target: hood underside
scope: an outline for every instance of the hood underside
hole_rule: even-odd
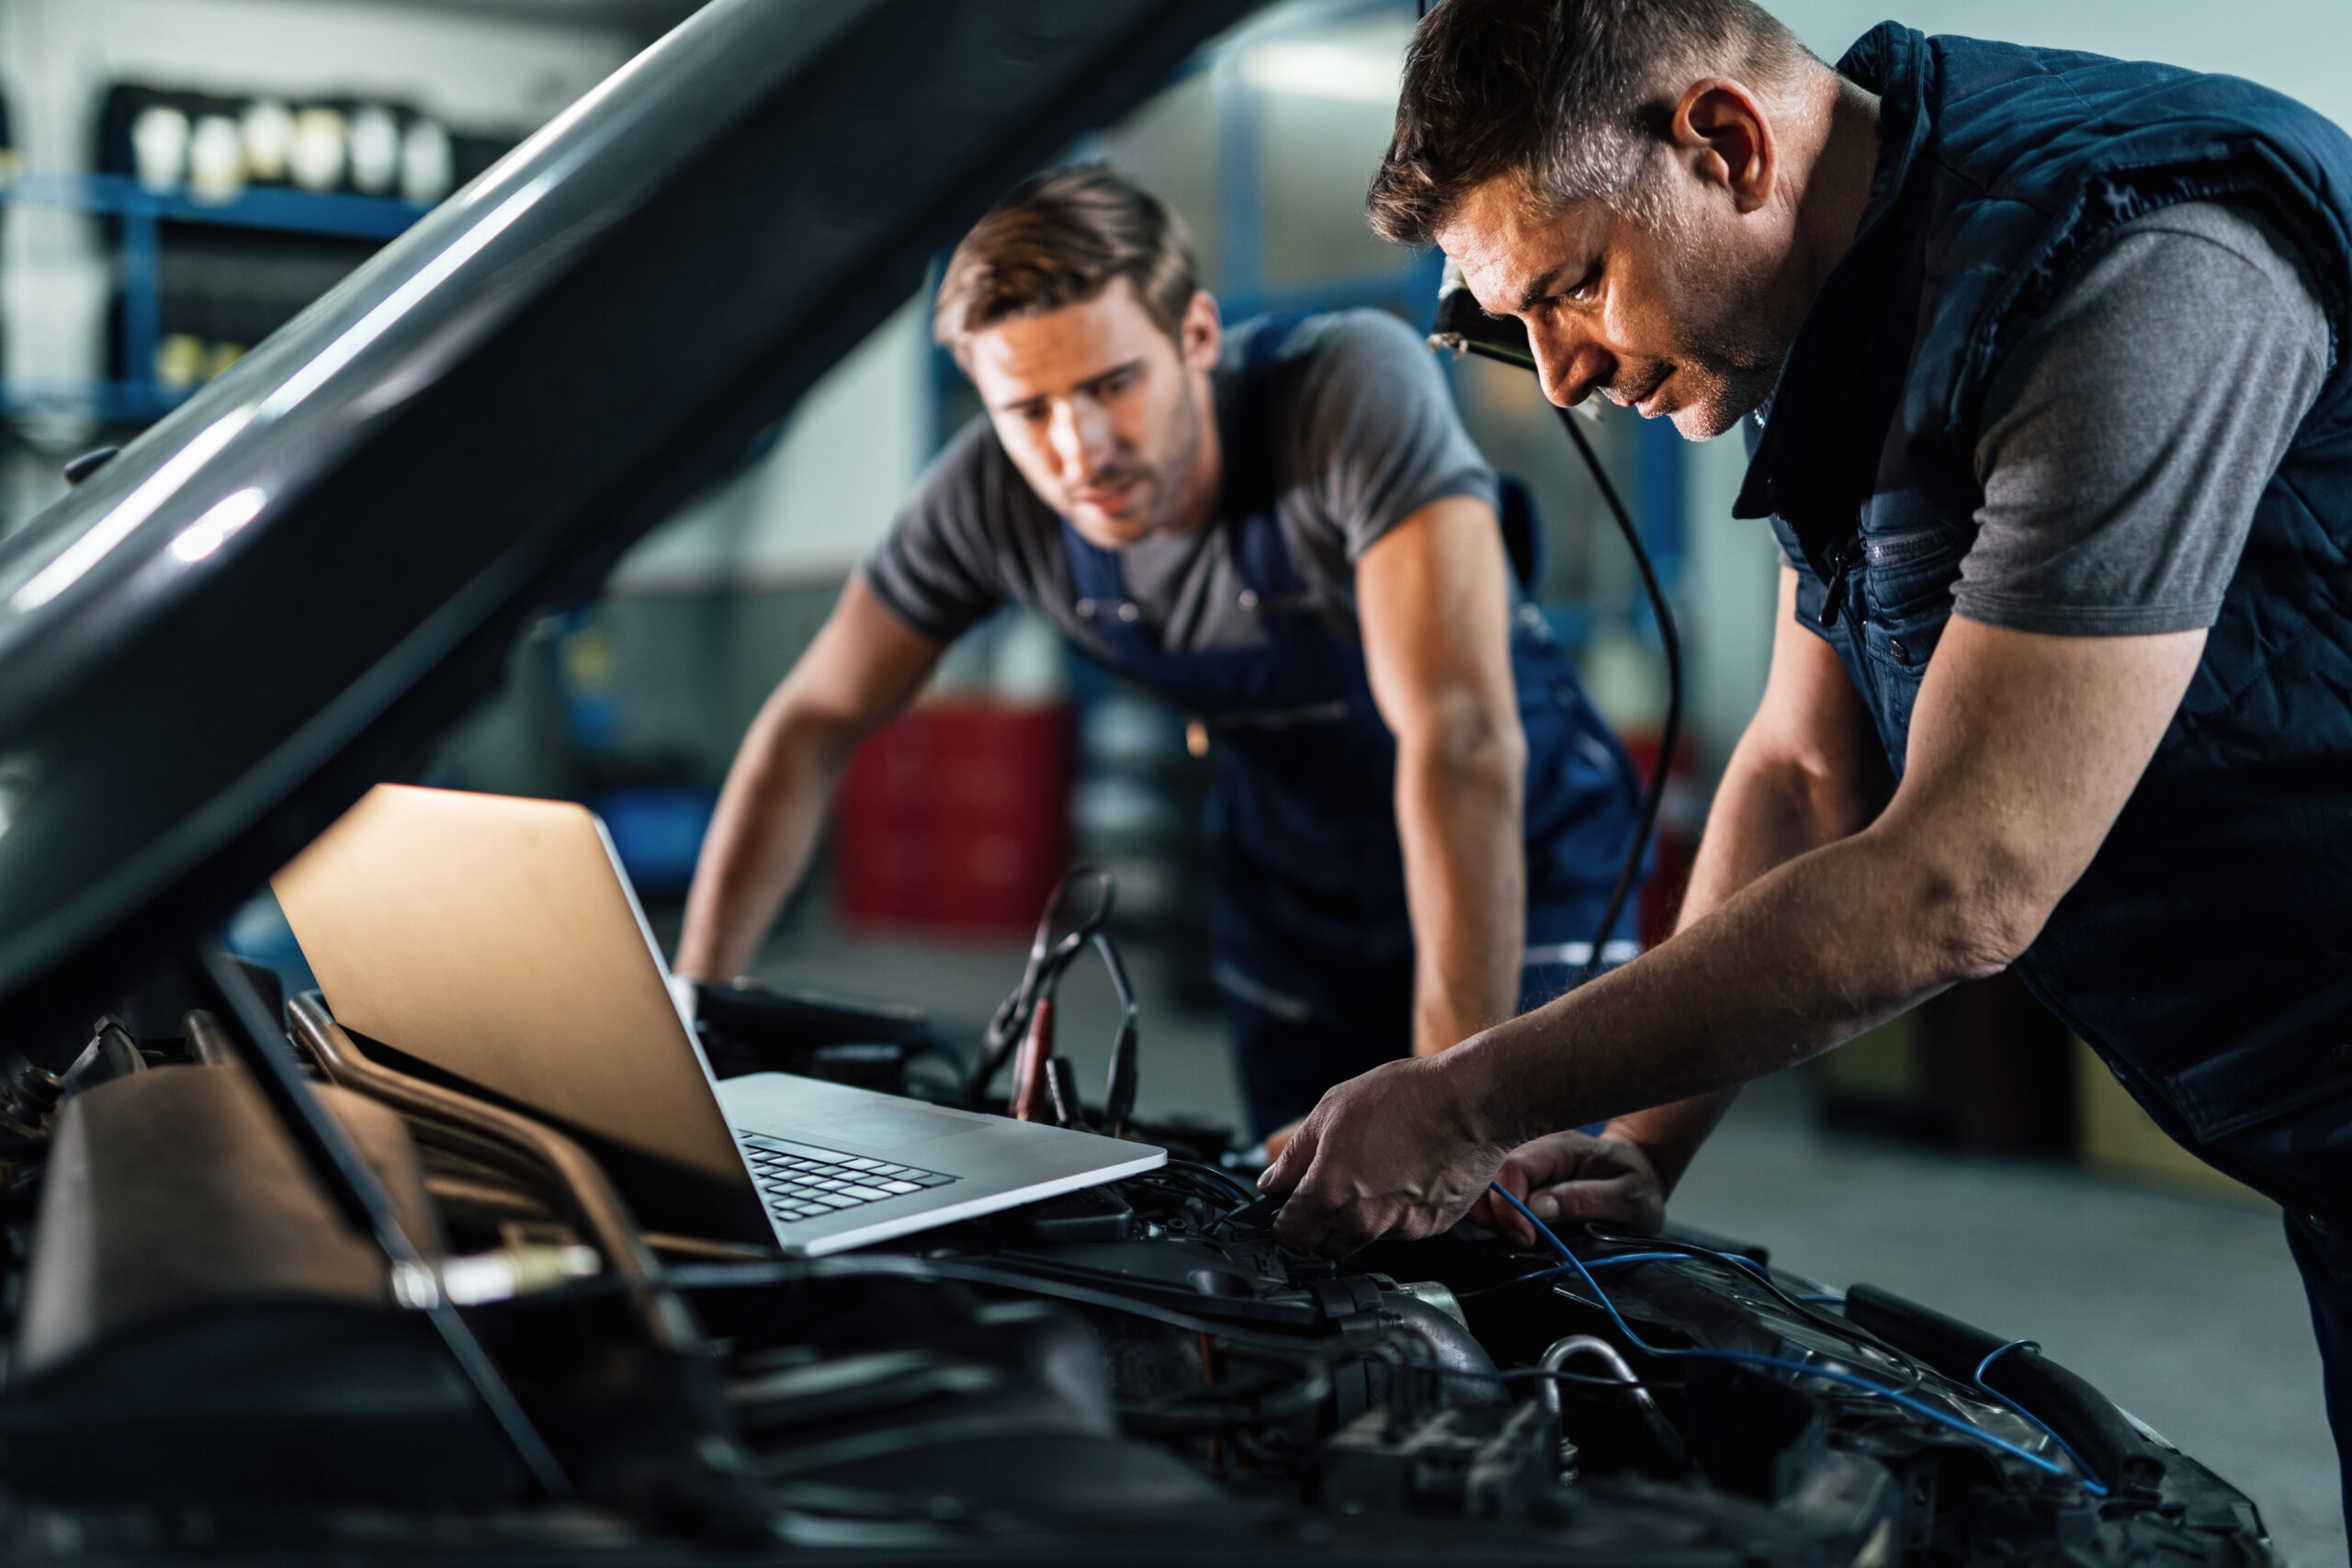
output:
[[[620,552],[729,460],[920,285],[926,264],[1012,182],[1155,88],[1193,49],[1250,6],[1242,0],[717,0],[441,209],[0,547],[0,999],[20,1039],[75,1029],[139,972],[175,952],[491,687],[515,631],[536,611],[591,591]]]

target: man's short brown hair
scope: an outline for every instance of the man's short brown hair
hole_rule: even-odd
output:
[[[934,338],[962,359],[969,337],[1006,319],[1039,314],[1093,300],[1120,277],[1129,278],[1138,300],[1156,324],[1174,340],[1197,287],[1197,265],[1182,220],[1155,197],[1103,165],[1080,165],[1033,177],[979,220],[954,250],[944,270],[934,310]]]
[[[1778,77],[1811,55],[1785,27],[1750,0],[1442,0],[1421,22],[1410,48],[1392,143],[1372,185],[1366,208],[1374,228],[1395,243],[1427,244],[1467,194],[1498,176],[1517,177],[1530,200],[1549,210],[1589,198],[1605,200],[1645,219],[1659,216],[1647,206],[1650,156],[1661,148],[1673,97],[1684,84],[1670,79],[1676,68],[1745,73],[1751,79]]]

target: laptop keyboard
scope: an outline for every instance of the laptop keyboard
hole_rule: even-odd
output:
[[[871,1203],[942,1187],[959,1179],[955,1176],[818,1147],[738,1129],[736,1134],[753,1171],[763,1201],[776,1221],[786,1224],[820,1218]]]

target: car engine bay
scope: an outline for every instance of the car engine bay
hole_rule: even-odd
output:
[[[1271,1235],[1275,1203],[1221,1162],[1220,1133],[1137,1125],[1171,1157],[1159,1170],[813,1261],[638,1230],[593,1154],[560,1130],[402,1066],[338,1025],[315,992],[284,1010],[320,1100],[377,1174],[422,1257],[390,1265],[330,1201],[216,1012],[191,1007],[170,1035],[109,1018],[62,1073],[11,1056],[1,1092],[12,1354],[0,1415],[0,1540],[17,1558],[218,1548],[633,1556],[783,1547],[854,1561],[1330,1558],[1834,1563],[2267,1562],[2252,1505],[2053,1362],[1867,1285],[1835,1294],[1735,1244],[1690,1234],[1574,1233],[1569,1263],[1465,1224],[1427,1242],[1382,1244],[1340,1263],[1286,1251]],[[910,1015],[820,999],[718,992],[706,999],[702,1037],[714,1063],[920,1087],[923,1029]],[[535,1470],[428,1327],[429,1307],[459,1311],[552,1470]]]

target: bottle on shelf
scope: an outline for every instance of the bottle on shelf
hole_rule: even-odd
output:
[[[241,126],[247,178],[257,183],[282,184],[288,179],[289,156],[295,135],[295,121],[291,111],[283,102],[274,99],[256,99],[245,105]]]
[[[454,161],[452,141],[447,130],[435,119],[419,117],[411,121],[402,139],[401,156],[401,192],[406,200],[420,205],[433,205],[448,195],[454,184]]]
[[[345,116],[333,107],[314,106],[302,108],[295,117],[295,134],[289,152],[288,168],[295,184],[304,189],[323,193],[340,188],[344,181],[348,150]]]
[[[136,176],[141,186],[151,192],[166,193],[176,189],[185,176],[192,130],[187,115],[176,107],[159,104],[144,108],[133,122],[130,138]]]
[[[391,112],[380,105],[368,104],[358,107],[349,119],[348,150],[351,184],[363,194],[380,196],[392,192],[401,175],[401,147],[400,130]]]
[[[206,378],[209,351],[204,340],[191,333],[176,333],[164,335],[156,345],[153,370],[154,383],[166,393],[176,393],[193,389]]]
[[[193,199],[219,205],[233,200],[243,192],[246,163],[243,131],[239,121],[225,115],[207,114],[196,120],[188,148],[189,189]]]

